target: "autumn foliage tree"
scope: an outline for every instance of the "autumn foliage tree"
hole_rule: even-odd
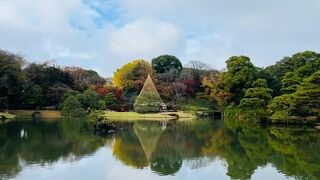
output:
[[[203,78],[202,83],[205,88],[205,92],[209,98],[210,99],[214,102],[218,104],[220,107],[224,107],[228,105],[230,101],[230,100],[233,96],[233,94],[226,89],[225,88],[224,82],[225,82],[224,72],[219,72],[221,73],[215,73],[209,74]]]
[[[153,73],[152,67],[151,67],[150,63],[144,60],[135,60],[131,62],[127,64],[126,64],[117,70],[114,74],[113,81],[116,87],[122,90],[125,95],[125,96],[130,97],[136,96],[140,91],[141,90],[146,79],[149,73],[151,76]]]

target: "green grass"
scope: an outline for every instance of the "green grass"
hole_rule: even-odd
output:
[[[0,113],[0,117],[5,117],[7,119],[12,119],[16,118],[16,115],[4,112],[5,113],[1,112]]]
[[[181,111],[175,112],[170,112],[152,113],[144,114],[133,112],[121,112],[107,111],[109,112],[104,112],[102,116],[108,119],[108,120],[123,121],[134,121],[141,120],[160,121],[165,121],[174,120],[178,118],[179,121],[191,120],[195,118],[193,115]]]

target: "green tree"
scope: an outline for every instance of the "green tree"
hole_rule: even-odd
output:
[[[43,98],[44,97],[42,88],[38,85],[34,85],[32,86],[28,86],[25,90],[25,100],[26,104],[30,105],[34,105],[37,106],[42,105],[44,101]]]
[[[261,79],[265,79],[267,82],[269,88],[273,90],[273,96],[277,96],[281,95],[281,89],[282,85],[280,80],[279,80],[266,69],[264,68],[258,68],[259,72],[258,78]]]
[[[71,90],[67,91],[66,93],[64,93],[63,97],[63,101],[67,99],[68,97],[72,95],[76,97],[80,94],[80,92],[75,90]]]
[[[267,83],[265,79],[258,79],[252,84],[252,88],[247,89],[245,93],[245,98],[242,99],[240,103],[240,107],[257,108],[265,108],[270,100],[272,99],[272,91],[269,87],[268,89]]]
[[[101,100],[99,100],[98,103],[98,109],[101,110],[106,110],[107,106],[106,108],[106,105],[105,101]]]
[[[106,108],[111,108],[115,106],[117,102],[117,99],[114,93],[108,93],[105,98],[105,102]]]
[[[284,93],[290,94],[291,93],[295,92],[297,88],[301,81],[301,77],[300,79],[294,72],[288,72],[284,77],[281,82],[282,82],[282,87],[281,91]]]
[[[52,65],[48,62],[47,62],[40,64],[32,63],[27,66],[23,71],[24,75],[26,79],[26,84],[29,85],[36,85],[40,86],[43,90],[44,97],[45,101],[44,100],[44,105],[57,105],[61,102],[63,98],[63,94],[65,93],[73,87],[73,82],[72,77],[68,73],[64,71],[59,67]]]
[[[63,102],[62,107],[62,115],[66,116],[70,116],[79,117],[85,116],[86,113],[82,106],[80,102],[75,96],[71,95]]]
[[[296,53],[290,57],[286,57],[281,60],[275,64],[268,67],[265,69],[269,72],[280,81],[282,80],[285,75],[289,72],[299,71],[298,76],[301,77],[309,76],[316,71],[317,67],[319,70],[320,66],[320,54],[310,51],[306,51],[304,52]]]
[[[48,89],[58,83],[64,84],[70,87],[74,86],[73,85],[73,82],[71,77],[70,74],[69,74],[58,67],[49,64],[49,62],[47,62],[40,64],[32,63],[27,66],[23,71],[26,78],[26,80],[28,84],[33,84],[31,83],[38,85],[45,90]]]
[[[239,104],[241,99],[244,97],[244,93],[252,84],[257,78],[258,72],[256,67],[250,62],[250,58],[245,56],[233,56],[226,61],[227,65],[227,71],[225,72],[224,79],[224,83],[226,90],[227,90],[234,95],[233,96],[230,101],[236,103],[234,104]]]
[[[173,69],[179,72],[183,71],[182,70],[182,65],[179,59],[174,56],[168,55],[162,55],[160,56],[151,60],[153,61],[151,62],[152,66],[156,73],[160,74],[164,73]]]
[[[310,77],[304,79],[300,86],[297,89],[296,93],[294,93],[297,110],[300,114],[306,116],[311,115],[315,116],[320,117],[320,71],[318,71],[310,76]]]
[[[98,94],[94,91],[90,89],[87,90],[83,92],[85,93],[83,93],[78,95],[77,97],[80,101],[83,107],[83,108],[88,109],[90,107],[92,109],[96,109],[100,108],[98,106],[99,98]]]
[[[19,105],[21,100],[23,89],[22,87],[24,78],[23,80],[22,66],[24,62],[24,59],[20,56],[15,54],[0,50],[0,109],[3,108],[14,107]]]
[[[285,95],[278,96],[272,99],[269,104],[268,106],[268,110],[270,111],[272,115],[271,118],[273,120],[283,120],[287,121],[294,111],[295,104],[294,101],[294,96],[291,94],[283,94]]]

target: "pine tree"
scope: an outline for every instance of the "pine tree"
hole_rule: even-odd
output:
[[[267,106],[269,100],[272,99],[272,91],[269,87],[268,89],[267,83],[265,79],[257,79],[252,85],[253,87],[246,90],[245,94],[245,98],[242,99],[240,103],[240,107],[259,108],[263,108]]]
[[[286,94],[289,94],[295,92],[301,81],[301,77],[300,79],[294,72],[288,72],[284,77],[281,82],[282,82],[282,87],[281,91]]]
[[[314,115],[320,117],[320,71],[318,71],[310,76],[310,77],[304,79],[300,86],[298,87],[296,92],[294,95],[296,107],[298,112],[302,115]]]

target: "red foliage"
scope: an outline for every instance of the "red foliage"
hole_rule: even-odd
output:
[[[192,93],[194,90],[196,84],[195,80],[191,79],[186,79],[188,80],[184,80],[183,83],[186,87],[186,92],[188,93]]]
[[[117,100],[121,100],[123,98],[123,94],[121,90],[117,88],[115,88],[113,92],[115,95],[117,99]]]
[[[108,93],[114,93],[115,97],[116,95],[117,100],[121,100],[123,97],[122,91],[119,89],[113,86],[109,86],[97,85],[93,85],[92,87],[92,91],[93,90],[98,93],[101,97],[105,97]]]

